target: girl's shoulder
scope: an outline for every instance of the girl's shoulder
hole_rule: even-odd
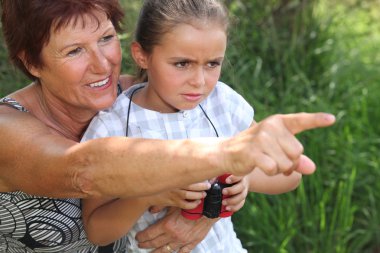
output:
[[[208,100],[212,101],[219,100],[223,102],[224,103],[232,103],[230,102],[237,103],[241,103],[246,102],[242,95],[235,91],[232,87],[225,83],[220,81],[218,81],[214,89],[210,94],[208,98]]]

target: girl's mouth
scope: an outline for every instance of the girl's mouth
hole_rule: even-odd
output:
[[[184,96],[186,100],[191,101],[198,101],[200,98],[201,100],[202,94],[183,94],[183,96]]]

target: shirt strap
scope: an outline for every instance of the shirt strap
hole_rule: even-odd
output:
[[[0,105],[5,105],[18,110],[23,112],[27,112],[29,111],[25,108],[15,100],[11,98],[7,97],[0,99]]]

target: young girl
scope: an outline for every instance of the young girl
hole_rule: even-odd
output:
[[[178,139],[208,137],[229,137],[249,127],[253,122],[254,110],[244,99],[225,84],[218,81],[227,43],[228,15],[223,5],[217,0],[194,1],[190,0],[146,0],[142,8],[137,27],[136,40],[131,47],[133,58],[141,69],[140,73],[146,82],[135,85],[119,96],[113,107],[95,117],[84,136],[83,140],[109,136],[124,136],[163,139]],[[129,244],[127,252],[147,252],[138,248],[135,238],[136,233],[144,229],[165,215],[165,210],[155,214],[146,211],[152,206],[161,204],[183,206],[185,203],[171,202],[169,193],[134,199],[83,200],[83,219],[90,240],[97,244],[107,244],[127,234]],[[237,211],[242,207],[248,191],[276,194],[292,190],[297,186],[301,178],[300,173],[294,172],[289,176],[280,175],[269,177],[257,169],[244,177],[229,176],[228,182],[235,184],[223,190],[223,194],[231,195],[222,202],[231,211]],[[206,237],[192,252],[218,252],[233,253],[245,252],[233,229],[231,218],[221,218],[214,225]],[[180,189],[170,194],[182,194],[189,208],[195,207],[205,195],[203,191],[210,185],[200,183],[188,187],[186,191]],[[167,252],[174,252],[180,249],[167,245]]]

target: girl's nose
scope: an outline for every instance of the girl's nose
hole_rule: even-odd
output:
[[[201,67],[200,67],[195,70],[194,69],[193,75],[191,81],[191,85],[198,87],[204,86],[205,84],[205,76],[204,69]]]

